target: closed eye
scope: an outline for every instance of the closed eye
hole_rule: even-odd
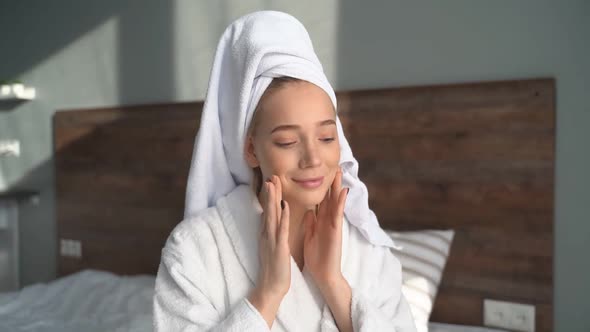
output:
[[[294,145],[298,141],[292,141],[294,142],[290,142],[282,143],[276,142],[274,143],[276,146],[284,148]],[[332,142],[336,139],[332,137],[330,138],[323,138],[319,140],[323,142],[326,143],[328,143]]]
[[[275,145],[277,145],[279,147],[287,147],[296,143],[295,141],[291,142],[283,143],[276,142]]]

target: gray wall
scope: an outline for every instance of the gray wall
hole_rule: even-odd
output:
[[[590,1],[477,1],[473,0],[360,2],[356,1],[212,1],[123,1],[107,0],[90,2],[66,1],[0,1],[0,79],[17,78],[37,88],[39,96],[35,101],[0,108],[0,139],[13,138],[21,140],[21,158],[0,158],[0,190],[19,187],[37,189],[41,194],[40,205],[23,204],[21,211],[21,280],[24,285],[54,279],[56,251],[51,119],[55,110],[127,104],[194,100],[204,98],[216,43],[225,26],[240,15],[259,9],[280,9],[295,15],[306,25],[329,78],[336,89],[348,89],[554,76],[557,81],[557,135],[555,241],[555,307],[557,331],[590,331],[590,285],[590,265],[586,256],[590,250],[590,177],[586,171],[590,169],[590,102],[585,97],[590,81]]]

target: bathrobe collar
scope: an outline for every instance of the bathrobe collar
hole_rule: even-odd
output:
[[[238,259],[245,270],[254,287],[256,283],[260,266],[258,255],[258,248],[262,209],[257,197],[248,185],[240,185],[227,195],[218,200],[217,206],[225,227],[234,247]],[[312,282],[304,282],[311,279],[309,273],[305,268],[301,272],[292,257],[291,260],[291,287],[287,295],[283,299],[276,317],[287,327],[301,326],[301,320],[306,318],[297,316],[297,304],[312,299],[314,303],[322,308],[322,317],[329,315],[332,320],[328,306],[324,303],[317,288]],[[347,254],[349,225],[345,218],[343,226],[341,269],[342,268]]]

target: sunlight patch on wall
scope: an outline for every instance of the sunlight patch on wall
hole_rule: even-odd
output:
[[[37,87],[39,94],[39,100],[44,103],[58,105],[62,108],[75,108],[99,106],[118,100],[118,74],[115,69],[118,58],[118,34],[119,26],[117,17],[111,17],[71,42],[57,52],[50,55],[36,66],[29,69],[22,77],[24,82],[31,82],[34,87],[34,82],[40,80],[45,82],[52,81],[56,84]]]

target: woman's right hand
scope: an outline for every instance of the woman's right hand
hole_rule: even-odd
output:
[[[263,209],[261,229],[259,240],[259,251],[260,269],[256,287],[250,295],[249,300],[261,313],[270,327],[273,321],[281,301],[290,288],[291,276],[291,258],[289,244],[289,207],[287,202],[282,200],[282,190],[279,178],[273,175],[271,181],[267,181],[263,184],[262,193],[263,200],[262,205]]]

